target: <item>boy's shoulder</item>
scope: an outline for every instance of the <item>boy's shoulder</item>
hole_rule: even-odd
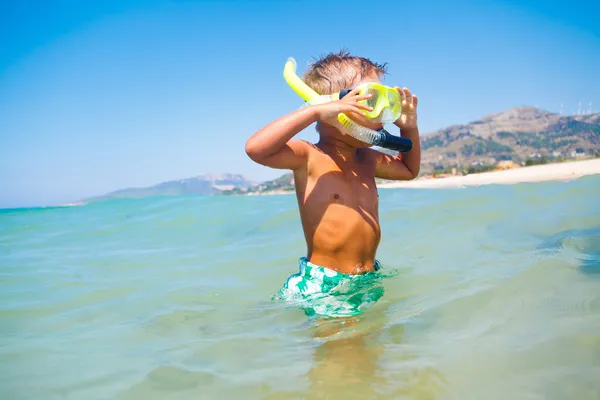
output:
[[[313,152],[321,154],[329,157],[326,152],[322,150],[314,143],[301,139],[292,139],[287,143],[290,147],[308,152]],[[385,154],[375,149],[369,148],[357,148],[357,154],[359,158],[365,161],[368,160],[375,161],[379,157]]]
[[[291,139],[288,143],[295,151],[304,153],[307,158],[308,165],[313,164],[311,165],[319,164],[333,160],[332,156],[318,147],[317,144],[301,139]],[[357,151],[357,160],[362,164],[373,164],[377,163],[378,157],[382,155],[379,151],[369,148],[359,148]]]
[[[322,152],[315,144],[303,139],[292,139],[287,142],[287,145],[297,152],[300,152],[308,155],[313,152]]]

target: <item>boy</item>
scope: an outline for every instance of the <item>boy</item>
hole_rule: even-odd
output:
[[[290,277],[280,292],[281,297],[312,302],[309,307],[304,307],[308,314],[357,315],[382,295],[381,291],[368,291],[363,294],[364,285],[354,285],[363,276],[380,269],[375,257],[380,238],[380,227],[378,217],[378,195],[374,177],[392,180],[412,180],[418,175],[420,166],[420,146],[417,122],[417,98],[409,90],[396,88],[402,97],[402,115],[394,123],[400,130],[400,135],[412,140],[414,148],[403,156],[391,156],[369,148],[371,146],[344,133],[344,129],[337,121],[338,114],[343,113],[362,126],[376,130],[383,127],[363,114],[369,107],[359,102],[368,98],[353,90],[338,101],[304,107],[272,122],[254,134],[246,143],[246,152],[253,161],[272,168],[292,170],[301,219],[307,246],[307,256],[300,259],[300,272]],[[386,72],[385,67],[362,57],[353,56],[346,52],[328,55],[315,62],[304,76],[304,82],[320,95],[335,93],[345,88],[353,88],[363,82],[379,82]],[[292,138],[316,121],[320,140],[314,144]]]

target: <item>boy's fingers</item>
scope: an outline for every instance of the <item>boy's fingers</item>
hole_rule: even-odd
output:
[[[372,108],[366,105],[365,105],[358,103],[352,103],[354,104],[349,104],[347,109],[343,112],[356,112],[361,113],[364,111],[368,111],[372,110]]]
[[[355,99],[356,101],[365,100],[372,97],[372,95],[371,94],[367,94],[365,95],[361,95],[356,97]]]
[[[405,100],[405,95],[404,91],[400,88],[399,87],[395,87],[395,88],[398,92],[400,96],[402,101]]]
[[[412,103],[412,97],[411,93],[409,89],[405,87],[402,90],[404,93],[408,104]]]
[[[347,96],[352,96],[356,95],[360,92],[360,88],[357,88],[353,89],[353,90],[349,92]]]
[[[412,97],[414,106],[415,104],[415,107],[418,103],[418,98],[417,96],[413,94]]]
[[[372,110],[372,107],[369,106],[361,103],[358,103],[354,105],[356,107],[360,109],[367,110]]]
[[[360,89],[361,88],[355,88],[341,99],[339,100],[358,101],[365,100],[371,97],[373,96],[371,94],[359,95]]]

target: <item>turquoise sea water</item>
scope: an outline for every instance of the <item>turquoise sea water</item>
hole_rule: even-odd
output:
[[[384,279],[385,296],[363,316],[349,320],[308,320],[304,313],[270,300],[296,267],[305,249],[294,196],[236,197],[178,197],[111,201],[78,207],[0,211],[0,399],[445,399],[600,399],[600,175],[574,181],[432,190],[380,189],[380,213],[383,236],[378,258],[392,277]]]

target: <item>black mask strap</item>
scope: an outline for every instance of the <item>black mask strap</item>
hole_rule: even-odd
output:
[[[346,95],[352,91],[352,89],[343,89],[341,91],[340,89],[339,95],[340,100],[342,98]]]

